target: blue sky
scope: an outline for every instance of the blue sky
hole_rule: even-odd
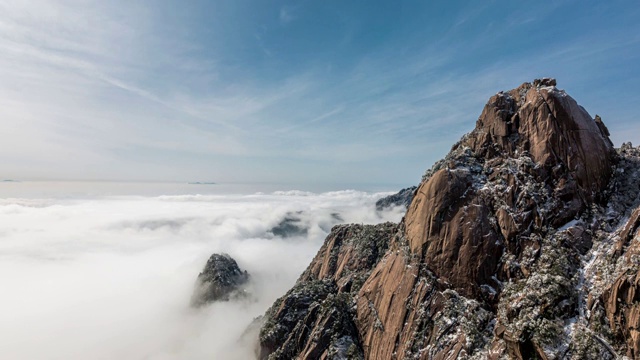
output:
[[[592,115],[601,114],[617,146],[623,141],[640,142],[640,86],[640,4],[636,1],[560,1],[538,2],[500,1],[184,1],[0,0],[0,146],[3,178],[250,182],[415,184],[434,161],[444,156],[461,135],[472,130],[486,100],[497,91],[510,89],[538,77],[551,76]]]

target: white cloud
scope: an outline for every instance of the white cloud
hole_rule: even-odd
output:
[[[204,359],[208,358],[245,359],[252,355],[253,347],[238,345],[238,339],[255,316],[261,315],[273,301],[287,291],[315,254],[335,219],[331,214],[338,212],[345,222],[374,223],[389,219],[397,221],[403,215],[398,211],[376,215],[373,203],[381,195],[350,191],[327,193],[279,193],[260,195],[142,196],[94,197],[75,199],[25,199],[3,200],[0,205],[0,281],[3,285],[3,295],[0,300],[0,348],[3,357],[15,359]],[[215,252],[229,252],[251,274],[253,301],[215,304],[201,310],[190,309],[188,305],[195,278],[209,255]],[[287,215],[297,214],[308,229],[308,238],[297,237],[282,239],[267,232]],[[156,185],[155,191],[166,191],[161,185]]]

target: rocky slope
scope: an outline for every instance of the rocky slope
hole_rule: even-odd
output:
[[[562,90],[557,89],[555,79],[542,79],[490,97],[473,130],[454,145],[450,153],[426,173],[401,223],[372,226],[346,225],[335,227],[307,270],[292,289],[275,303],[264,318],[259,341],[260,359],[566,359],[612,359],[621,357],[640,358],[640,239],[636,236],[640,221],[640,150],[627,144],[615,152],[602,119],[592,117]]]

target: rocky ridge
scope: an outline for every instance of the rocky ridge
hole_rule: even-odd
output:
[[[390,239],[398,230],[398,224],[384,223],[377,225],[339,225],[334,227],[317,255],[290,291],[276,302],[264,317],[264,324],[260,332],[261,347],[259,351],[259,358],[282,359],[291,359],[299,356],[310,359],[326,356],[354,359],[363,358],[362,347],[358,339],[357,327],[354,321],[355,313],[352,300],[368,277],[373,267],[377,264],[388,249]],[[312,338],[316,340],[312,343],[305,341]]]
[[[592,117],[562,90],[557,89],[555,79],[541,79],[492,96],[477,121],[475,129],[454,145],[450,153],[425,173],[402,223],[371,226],[343,225],[334,228],[309,267],[286,295],[276,301],[266,315],[260,334],[259,359],[466,359],[574,359],[640,357],[640,240],[636,234],[640,224],[640,150],[626,143],[616,153],[602,119]]]
[[[376,208],[379,212],[387,208],[398,206],[402,206],[405,208],[409,207],[414,196],[417,186],[412,186],[401,190],[397,193],[384,197],[375,202]]]

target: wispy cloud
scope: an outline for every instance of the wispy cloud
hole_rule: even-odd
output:
[[[266,179],[273,171],[286,176],[300,176],[300,167],[338,162],[355,164],[395,158],[411,159],[406,168],[416,167],[418,173],[442,155],[459,136],[471,129],[487,98],[500,89],[508,89],[539,76],[557,76],[561,87],[565,87],[590,111],[601,113],[614,135],[632,123],[637,94],[627,90],[617,97],[627,99],[625,107],[611,105],[609,90],[593,85],[593,80],[609,83],[608,77],[617,77],[616,83],[632,81],[621,73],[638,54],[640,28],[636,25],[562,37],[538,20],[554,15],[548,6],[497,14],[508,20],[487,27],[486,11],[504,11],[491,4],[461,9],[440,25],[434,38],[417,27],[394,37],[393,31],[370,35],[365,21],[349,22],[351,12],[338,13],[335,27],[323,32],[291,33],[292,26],[305,26],[298,7],[274,6],[243,23],[241,15],[225,23],[225,14],[210,10],[211,18],[201,19],[187,9],[166,9],[146,3],[86,1],[80,5],[66,0],[34,2],[6,1],[0,3],[0,93],[2,100],[0,130],[9,138],[0,144],[0,157],[13,177],[110,177],[188,178],[206,171],[238,179],[253,171]],[[537,42],[519,35],[537,27],[535,34],[550,34]],[[332,39],[314,48],[316,37],[331,32]],[[230,28],[216,27],[221,22]]]
[[[279,17],[279,19],[281,24],[288,24],[293,21],[297,18],[295,14],[295,8],[288,6],[284,6],[280,8]]]

